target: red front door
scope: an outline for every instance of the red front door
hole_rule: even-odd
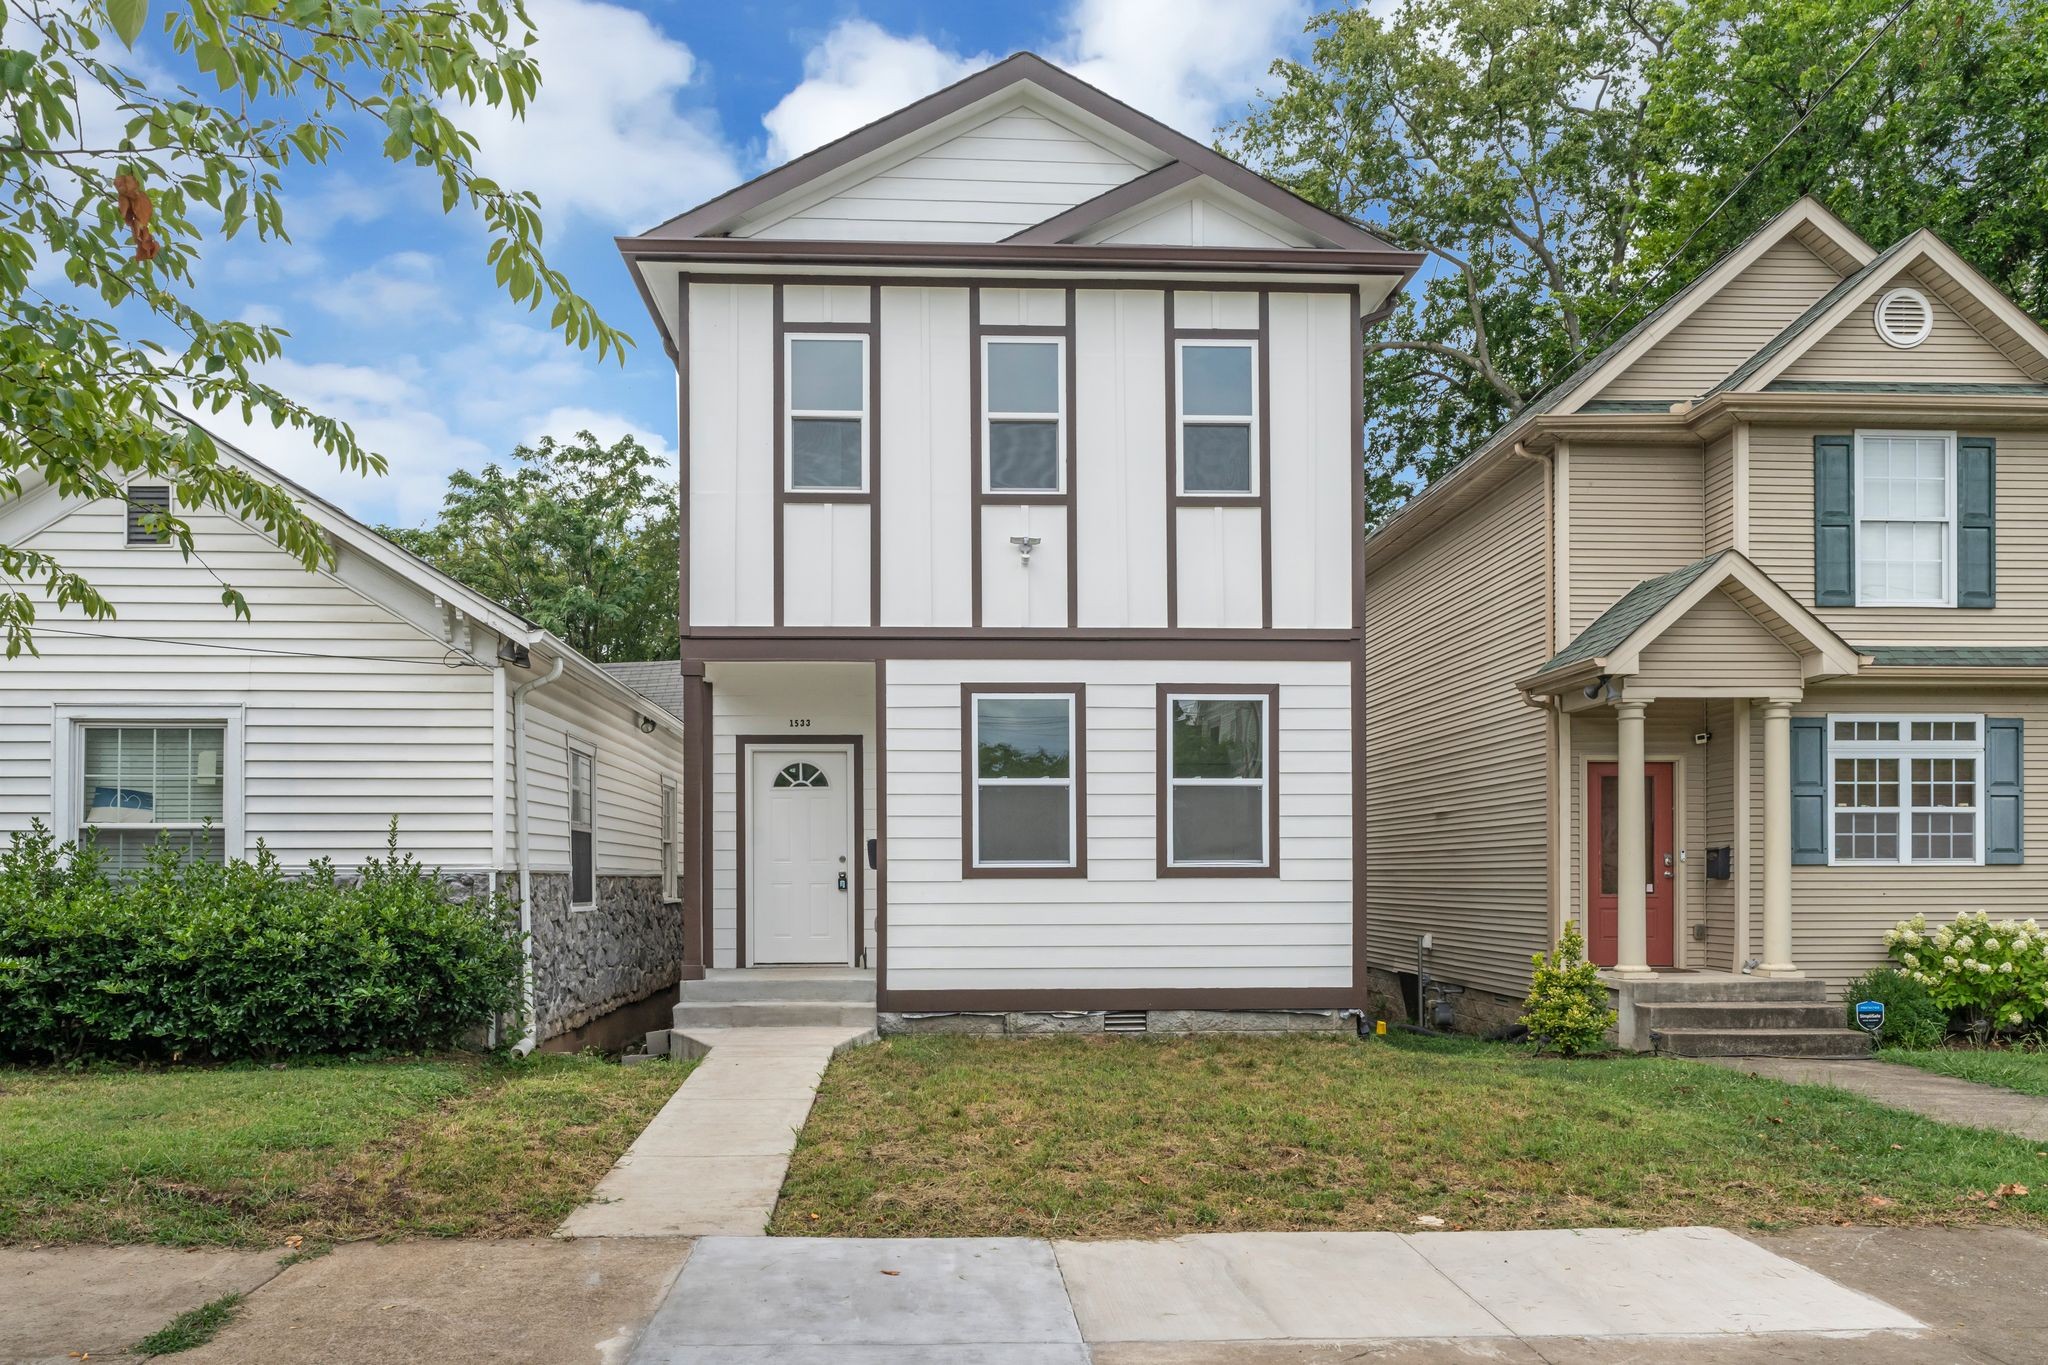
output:
[[[1618,802],[1619,781],[1616,763],[1593,763],[1588,765],[1589,811],[1587,852],[1589,953],[1595,963],[1604,966],[1616,965],[1619,886]],[[1673,764],[1647,762],[1644,767],[1647,852],[1645,901],[1647,960],[1650,966],[1674,966],[1674,925],[1676,870],[1673,809]]]

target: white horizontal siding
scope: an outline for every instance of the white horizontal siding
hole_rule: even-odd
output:
[[[525,699],[529,798],[532,804],[528,834],[532,870],[539,872],[569,871],[568,754],[571,737],[593,754],[595,783],[592,828],[599,876],[660,875],[660,790],[663,778],[681,784],[683,739],[664,728],[647,735],[636,726],[637,708],[578,678],[567,676],[528,693]],[[511,849],[517,799],[508,794],[506,846]],[[507,681],[516,686],[523,678],[516,673]],[[509,707],[507,745],[511,746]]]
[[[1351,672],[1345,663],[1173,661],[897,661],[888,671],[889,981],[891,989],[1053,989],[1110,986],[1281,988],[1346,986],[1351,982],[1352,866]],[[1088,689],[1085,729],[1088,876],[1084,879],[963,879],[961,685],[1077,682]],[[1281,688],[1276,772],[1280,819],[1279,878],[1157,878],[1157,686],[1162,683],[1276,684]]]

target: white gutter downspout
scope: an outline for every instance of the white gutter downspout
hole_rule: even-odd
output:
[[[522,994],[525,1025],[523,1036],[513,1047],[513,1054],[524,1057],[537,1047],[530,866],[525,715],[524,700],[526,693],[556,681],[564,670],[565,660],[558,654],[549,670],[514,687],[510,694],[512,716],[515,817],[514,854],[518,888],[524,962]]]

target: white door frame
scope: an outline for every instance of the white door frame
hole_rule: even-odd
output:
[[[752,825],[755,792],[750,785],[753,755],[764,752],[831,752],[844,754],[848,764],[850,799],[847,803],[848,821],[849,928],[845,966],[854,966],[864,928],[864,883],[865,861],[861,838],[864,815],[863,742],[859,736],[827,735],[806,739],[784,737],[736,736],[735,770],[737,779],[739,848],[736,863],[739,876],[739,921],[743,934],[736,962],[741,969],[755,965],[753,948],[760,941],[755,931],[754,904],[749,885],[755,844]]]

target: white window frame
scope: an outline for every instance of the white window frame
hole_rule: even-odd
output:
[[[1077,816],[1080,792],[1078,788],[1081,702],[1078,694],[1071,692],[976,690],[969,694],[968,770],[972,777],[968,829],[970,865],[976,870],[1071,871],[1079,867],[1080,835]],[[979,738],[980,704],[986,700],[1061,700],[1067,704],[1069,771],[1067,778],[983,778],[979,771]],[[985,785],[1066,787],[1067,795],[1068,855],[1066,861],[984,861],[981,856],[980,841],[981,792]]]
[[[867,494],[870,483],[872,417],[869,411],[872,388],[872,353],[867,332],[819,332],[791,331],[783,335],[783,492],[798,495]],[[794,404],[794,344],[803,340],[858,343],[861,356],[860,408],[854,410],[798,409]],[[798,486],[793,481],[795,422],[807,418],[857,420],[860,425],[860,479],[857,487],[828,487]]]
[[[77,841],[87,825],[83,818],[84,732],[100,726],[168,727],[217,725],[223,729],[222,782],[222,853],[225,861],[246,857],[246,796],[244,784],[244,708],[239,705],[173,705],[137,703],[133,704],[58,705],[52,706],[52,742],[51,827],[60,841]]]
[[[1827,715],[1826,832],[1829,865],[1854,867],[1925,866],[1983,866],[1987,808],[1986,791],[1986,717],[1973,713],[1915,713],[1832,713]],[[1835,830],[1835,761],[1839,758],[1892,758],[1898,760],[1900,800],[1898,806],[1850,810],[1895,810],[1899,817],[1899,857],[1895,859],[1837,858]],[[1972,807],[1917,807],[1912,803],[1912,759],[1967,758],[1975,761],[1976,804]],[[1918,813],[1958,812],[1966,809],[1974,815],[1974,848],[1970,859],[1914,859],[1912,847],[1912,817]],[[1973,723],[1976,741],[1913,741],[1908,738],[1913,723]],[[1837,723],[1888,723],[1899,725],[1900,740],[1851,741],[1834,738]]]
[[[1019,498],[1061,496],[1066,494],[1067,409],[1070,403],[1066,380],[1066,345],[1064,336],[1005,334],[984,334],[981,353],[981,477],[983,494],[996,498]],[[1016,344],[1045,345],[1054,348],[1057,392],[1057,411],[1049,412],[994,410],[990,402],[990,372],[989,353],[991,344]],[[1050,420],[1056,425],[1055,482],[1050,488],[998,489],[992,485],[992,428],[997,421],[1020,421],[1043,422]]]
[[[1272,781],[1275,756],[1271,751],[1275,717],[1269,712],[1274,698],[1263,692],[1230,693],[1205,691],[1179,693],[1168,691],[1165,700],[1166,711],[1161,730],[1166,747],[1164,762],[1166,794],[1165,866],[1174,869],[1264,869],[1272,867]],[[1181,778],[1175,775],[1175,758],[1172,741],[1174,708],[1182,700],[1202,702],[1229,701],[1251,701],[1258,704],[1260,718],[1261,778]],[[1175,788],[1184,786],[1255,786],[1261,789],[1258,829],[1262,855],[1258,860],[1182,861],[1174,856]]]
[[[1206,499],[1231,499],[1255,502],[1263,495],[1260,478],[1262,451],[1260,437],[1260,342],[1249,338],[1216,338],[1176,337],[1174,356],[1175,426],[1176,496]],[[1186,412],[1187,394],[1183,357],[1190,348],[1223,348],[1248,350],[1250,357],[1250,412],[1245,416],[1191,415]],[[1245,426],[1248,432],[1249,488],[1243,491],[1189,490],[1186,480],[1185,455],[1185,430],[1188,425]]]
[[[596,909],[600,898],[599,889],[597,825],[599,767],[595,744],[571,735],[565,742],[565,819],[569,906],[572,912],[586,912]],[[580,830],[590,835],[591,895],[588,901],[575,900],[574,834]],[[575,818],[575,760],[579,755],[587,760],[589,767],[588,820],[580,827]]]
[[[659,842],[662,872],[662,896],[665,901],[673,902],[679,899],[679,880],[678,851],[680,828],[680,804],[679,785],[674,778],[664,776],[660,783],[660,837]]]
[[[1860,607],[1907,607],[1954,608],[1957,600],[1957,526],[1958,522],[1957,439],[1955,431],[1896,429],[1858,429],[1855,433],[1851,476],[1855,505],[1853,561],[1855,567],[1856,595],[1855,604]],[[1866,517],[1862,474],[1866,441],[1873,439],[1941,439],[1945,442],[1944,577],[1940,599],[1882,598],[1866,595],[1867,576],[1863,571],[1862,539],[1865,523],[1874,524],[1886,519]]]

